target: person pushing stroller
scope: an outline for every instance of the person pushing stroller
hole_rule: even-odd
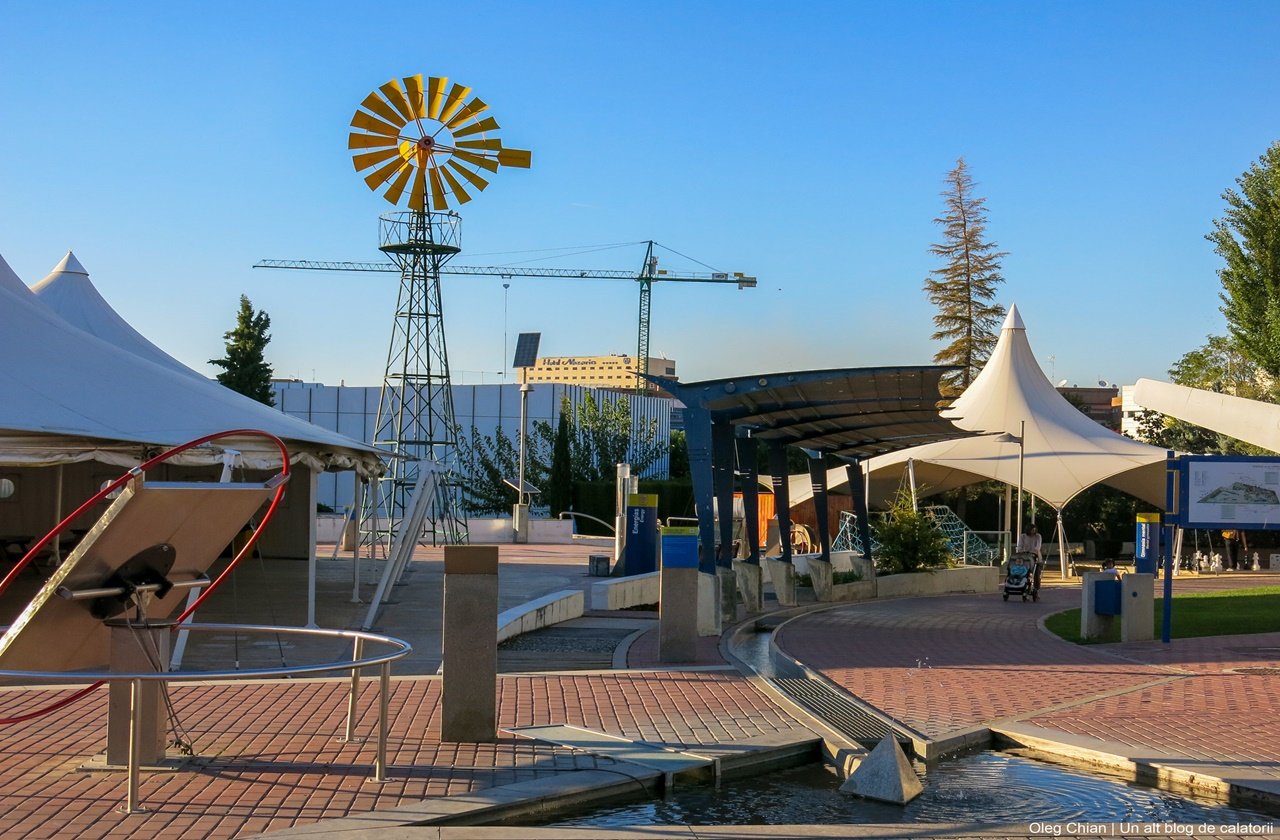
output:
[[[1034,523],[1029,523],[1023,534],[1019,535],[1016,548],[1016,552],[1034,555],[1031,584],[1033,593],[1038,593],[1040,588],[1043,566],[1041,554],[1042,544],[1042,538]]]

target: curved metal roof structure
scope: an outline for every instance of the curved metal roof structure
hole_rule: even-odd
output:
[[[832,369],[765,374],[690,383],[660,382],[688,406],[695,403],[709,411],[713,422],[725,422],[751,430],[752,437],[848,458],[864,458],[932,442],[971,435],[939,414],[941,378],[954,368],[942,366],[913,366]]]

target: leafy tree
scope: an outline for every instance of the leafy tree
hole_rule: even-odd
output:
[[[1280,377],[1280,141],[1277,141],[1236,180],[1239,192],[1229,188],[1222,195],[1228,207],[1225,217],[1215,220],[1213,231],[1206,236],[1226,263],[1217,273],[1223,287],[1221,310],[1226,317],[1229,334],[1238,349],[1272,379]]]
[[[519,444],[499,426],[491,435],[483,435],[473,426],[469,437],[459,436],[460,463],[464,464],[467,475],[464,485],[463,504],[468,513],[481,515],[510,513],[517,500],[517,492],[504,482],[517,480],[519,468]],[[545,453],[550,450],[553,438],[549,424],[544,421],[535,421],[526,437],[525,481],[541,489],[545,487],[550,463]]]
[[[629,404],[623,397],[597,402],[592,393],[587,390],[581,404],[575,408],[566,401],[561,410],[574,413],[574,421],[570,441],[572,472],[575,481],[593,481],[610,480],[614,477],[616,463],[630,463],[633,475],[641,474],[658,461],[669,442],[657,440],[657,423],[652,421],[646,426],[633,428]]]
[[[224,334],[226,354],[225,358],[209,360],[209,363],[223,369],[216,377],[219,382],[230,389],[268,405],[274,405],[271,384],[273,373],[272,367],[265,361],[264,351],[271,338],[269,333],[270,317],[262,310],[255,312],[248,297],[242,294],[235,328]]]
[[[1183,355],[1169,371],[1172,380],[1180,385],[1252,399],[1271,401],[1273,396],[1270,380],[1239,347],[1230,337],[1209,336],[1204,345]]]
[[[686,432],[682,430],[671,430],[670,437],[669,476],[672,480],[689,478],[691,474],[690,470]]]
[[[975,195],[975,185],[962,156],[946,178],[947,187],[942,194],[947,212],[933,221],[943,227],[943,242],[930,246],[930,252],[944,261],[944,266],[931,272],[924,285],[928,298],[939,309],[933,320],[937,329],[930,338],[948,343],[933,357],[937,363],[961,366],[961,370],[946,382],[949,390],[959,394],[973,381],[990,355],[997,341],[997,329],[1005,312],[1004,307],[994,301],[997,285],[1003,282],[1000,261],[1007,253],[997,251],[995,243],[985,240],[986,217],[985,198]]]

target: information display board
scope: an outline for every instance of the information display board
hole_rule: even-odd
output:
[[[1225,528],[1247,530],[1273,529],[1280,527],[1280,459],[1244,456],[1192,456],[1179,457],[1179,499],[1177,523],[1185,528]]]

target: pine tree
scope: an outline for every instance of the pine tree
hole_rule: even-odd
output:
[[[933,317],[936,330],[930,338],[948,342],[934,357],[936,363],[960,366],[961,370],[945,384],[957,395],[970,385],[994,349],[999,324],[1005,313],[1004,307],[994,301],[997,285],[1003,282],[1000,261],[1007,253],[997,251],[995,242],[984,241],[986,221],[985,198],[976,196],[975,185],[962,156],[946,178],[947,188],[941,194],[945,201],[946,213],[933,221],[943,227],[944,242],[930,246],[930,252],[946,261],[944,266],[931,272],[923,285],[928,296],[939,312]]]
[[[550,468],[544,493],[543,500],[550,508],[552,515],[555,516],[564,511],[573,509],[573,487],[570,442],[570,413],[566,399],[562,404],[553,445]]]
[[[225,358],[208,361],[224,370],[216,376],[219,382],[230,389],[268,405],[274,405],[271,383],[273,373],[272,368],[265,360],[264,351],[271,338],[269,333],[270,317],[262,310],[255,312],[249,299],[242,294],[235,328],[224,334],[226,353]]]
[[[1206,236],[1226,263],[1217,273],[1223,287],[1221,310],[1226,317],[1229,333],[1236,348],[1274,381],[1280,377],[1280,141],[1276,141],[1236,182],[1241,192],[1227,188],[1222,197],[1229,206],[1224,218],[1215,220],[1213,231]]]

